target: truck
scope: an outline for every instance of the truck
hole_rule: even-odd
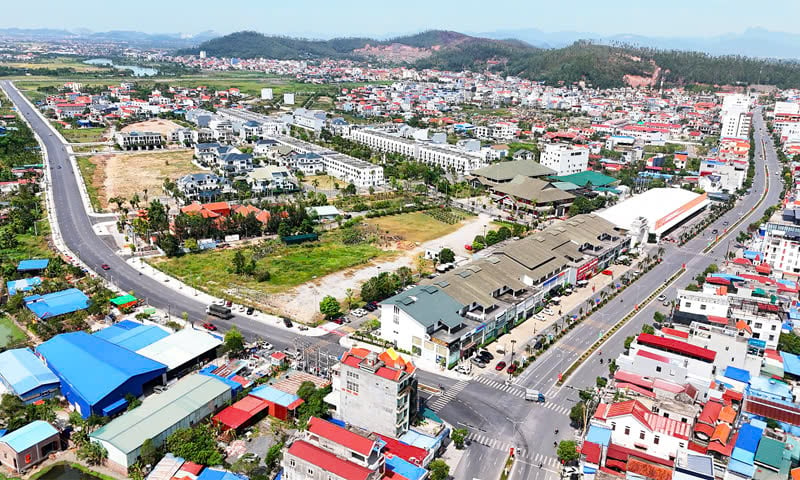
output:
[[[526,389],[525,394],[525,400],[529,401],[533,401],[539,403],[545,402],[545,398],[543,394],[537,390],[530,389]]]
[[[212,304],[207,306],[206,311],[207,314],[226,320],[232,318],[233,316],[229,307],[222,305]]]

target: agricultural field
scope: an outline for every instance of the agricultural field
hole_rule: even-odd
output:
[[[413,212],[401,214],[368,219],[364,222],[375,227],[381,232],[392,237],[396,237],[405,241],[421,243],[441,237],[458,230],[461,226],[466,216],[454,223],[448,223],[438,219],[426,212]]]
[[[163,179],[168,178],[174,180],[183,175],[202,171],[191,162],[193,152],[189,150],[177,150],[175,151],[156,151],[130,154],[122,153],[99,154],[91,157],[77,157],[79,166],[87,187],[91,202],[95,208],[104,209],[109,208],[109,199],[114,197],[131,198],[135,192],[141,194],[146,188],[151,196],[162,194]]]
[[[367,243],[352,245],[346,245],[339,240],[337,233],[328,233],[323,236],[320,241],[301,245],[287,246],[282,244],[274,245],[269,254],[257,260],[257,271],[267,270],[271,276],[270,280],[260,283],[253,277],[235,274],[229,270],[236,251],[241,251],[247,259],[252,258],[253,248],[214,250],[172,258],[157,258],[149,260],[155,267],[189,284],[205,290],[214,295],[227,296],[230,291],[246,291],[256,293],[250,297],[258,298],[260,294],[271,294],[283,292],[317,278],[352,267],[364,264],[374,259],[393,255],[393,252],[386,251]]]
[[[15,345],[27,339],[27,335],[9,318],[4,316],[0,318],[0,349],[10,345]]]
[[[25,69],[49,69],[70,68],[79,73],[108,73],[113,71],[110,68],[98,65],[85,64],[81,60],[70,57],[55,57],[53,58],[41,58],[34,62],[18,62],[14,61],[8,62],[0,62],[0,66]]]

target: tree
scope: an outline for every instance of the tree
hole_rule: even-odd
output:
[[[284,443],[280,442],[269,448],[265,457],[264,462],[266,468],[268,472],[272,472],[281,460]]]
[[[199,251],[199,246],[197,240],[194,238],[187,238],[184,242],[184,247],[188,249],[193,253],[195,253]]]
[[[596,383],[597,387],[602,388],[603,388],[607,385],[608,381],[605,377],[598,376],[597,378],[596,376]]]
[[[565,440],[558,443],[557,454],[558,459],[562,461],[567,462],[578,460],[579,456],[577,449],[577,443],[572,440]]]
[[[241,250],[237,250],[234,254],[232,261],[233,273],[240,274],[244,273],[246,265],[246,260]]]
[[[232,356],[239,356],[244,350],[244,338],[242,334],[235,325],[225,333],[223,345],[224,345],[224,350]]]
[[[157,232],[163,232],[168,230],[169,224],[166,207],[158,200],[153,200],[150,204],[147,210],[147,219],[150,230]]]
[[[155,466],[160,460],[162,455],[160,453],[158,448],[154,444],[152,439],[147,438],[143,443],[141,447],[140,452],[141,461],[143,465],[148,465]]]
[[[341,312],[341,308],[339,303],[333,296],[327,295],[329,296],[324,297],[320,303],[320,312],[324,314],[327,319],[336,318]]]
[[[168,234],[161,237],[159,241],[159,246],[164,252],[167,257],[174,257],[178,256],[182,254],[182,250],[180,248],[179,243],[176,237],[170,234]]]
[[[635,337],[633,336],[629,336],[625,338],[624,343],[624,348],[627,350],[629,350],[632,343],[635,339]]]
[[[100,443],[89,441],[85,441],[77,451],[78,458],[86,462],[90,465],[99,465],[108,457],[107,450]]]
[[[345,299],[347,303],[347,309],[350,310],[352,309],[352,303],[354,296],[354,292],[351,288],[347,288],[345,292]]]
[[[648,334],[652,335],[655,334],[655,328],[651,325],[647,324],[643,324],[641,329],[642,333]]]
[[[297,396],[306,401],[311,398],[314,393],[316,389],[316,385],[310,381],[302,382],[297,391]]]
[[[451,263],[455,261],[455,254],[451,249],[447,248],[443,248],[439,253],[439,263],[445,264],[447,263]]]
[[[193,427],[184,428],[176,431],[169,436],[166,441],[166,450],[189,461],[208,466],[215,465],[222,465],[224,458],[218,448],[214,433],[209,425],[205,424],[201,424]]]
[[[355,195],[357,192],[356,187],[353,183],[349,183],[344,189],[343,192],[347,195]]]
[[[569,415],[572,424],[577,428],[583,429],[584,425],[585,407],[585,402],[577,402],[571,409]]]
[[[499,242],[501,240],[497,232],[497,231],[492,230],[487,233],[485,237],[486,241],[486,244],[490,246],[495,244]]]
[[[240,457],[231,465],[230,469],[234,472],[242,474],[249,478],[253,477],[253,474],[258,470],[261,459],[253,453],[249,452]]]
[[[469,433],[468,429],[455,429],[451,431],[451,437],[457,449],[463,449],[465,441]]]
[[[449,476],[450,467],[444,460],[440,459],[435,459],[429,463],[428,467],[430,475],[430,480],[446,480]]]

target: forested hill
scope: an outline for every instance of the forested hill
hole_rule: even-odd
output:
[[[179,51],[183,54],[194,54],[203,49],[208,55],[219,57],[294,59],[337,58],[368,59],[389,65],[408,64],[418,67],[454,70],[468,69],[480,71],[488,69],[549,83],[585,81],[600,88],[633,85],[686,85],[700,83],[713,85],[750,84],[772,84],[782,87],[800,87],[800,63],[793,61],[781,61],[735,56],[713,56],[698,52],[658,50],[634,47],[601,45],[583,41],[558,49],[539,49],[517,40],[496,40],[474,37],[451,31],[432,30],[414,35],[383,41],[365,38],[338,38],[330,40],[310,40],[264,35],[254,32],[238,32],[204,42],[197,48]]]

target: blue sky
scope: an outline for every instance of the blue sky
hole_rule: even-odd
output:
[[[800,33],[796,20],[800,15],[800,3],[796,0],[771,0],[764,3],[735,0],[674,0],[664,1],[640,0],[515,0],[191,0],[139,0],[132,2],[109,0],[35,0],[15,1],[5,0],[0,17],[0,27],[89,29],[94,31],[123,30],[194,33],[209,30],[225,33],[248,29],[274,34],[320,37],[365,35],[383,37],[429,29],[450,29],[469,33],[534,28],[548,32],[571,31],[610,34],[628,33],[652,36],[707,36],[740,31],[750,27],[762,27],[769,30]]]

